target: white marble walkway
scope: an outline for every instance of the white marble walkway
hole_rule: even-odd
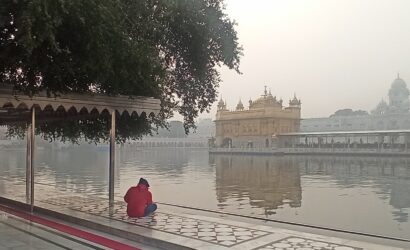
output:
[[[193,212],[184,214],[166,211],[161,211],[161,206],[153,216],[137,219],[129,218],[126,214],[126,204],[122,201],[116,201],[111,208],[107,200],[99,197],[90,197],[52,190],[48,187],[43,187],[39,185],[36,190],[36,206],[41,207],[105,226],[127,233],[129,237],[136,236],[151,240],[151,242],[169,242],[177,246],[195,249],[253,249],[257,250],[268,249],[282,250],[286,249],[293,250],[317,250],[321,249],[336,250],[346,250],[373,249],[377,250],[410,249],[410,245],[406,248],[397,248],[365,242],[314,234],[243,222],[194,214]],[[22,201],[26,200],[22,188],[14,186],[14,192],[3,192],[0,196]]]

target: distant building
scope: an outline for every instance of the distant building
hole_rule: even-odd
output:
[[[199,119],[197,123],[196,124],[197,127],[195,131],[191,132],[188,136],[188,137],[193,138],[207,138],[207,139],[215,135],[215,126],[211,118],[206,118],[204,119]]]
[[[271,147],[274,142],[275,135],[282,133],[299,132],[301,109],[301,101],[295,96],[289,102],[289,106],[284,108],[282,99],[278,100],[270,92],[268,93],[265,86],[264,94],[255,101],[249,100],[249,109],[246,109],[240,99],[234,111],[228,110],[226,102],[221,99],[218,104],[218,108],[215,121],[216,129],[216,136],[215,146],[220,147]]]
[[[405,82],[405,81],[398,76],[391,85],[388,95],[389,100],[388,103],[382,99],[376,107],[369,114],[364,111],[353,111],[348,109],[336,111],[333,116],[322,118],[311,118],[302,120],[300,128],[301,132],[314,132],[337,131],[350,131],[373,130],[383,130],[406,129],[410,129],[410,108],[409,91]]]
[[[202,119],[197,122],[197,127],[195,131],[190,131],[190,133],[186,134],[184,129],[183,122],[179,121],[170,121],[168,128],[159,128],[157,133],[155,133],[151,136],[146,136],[139,140],[132,142],[134,145],[144,147],[168,147],[175,148],[173,147],[186,148],[192,147],[197,148],[208,148],[208,139],[214,134],[213,129],[213,124],[211,119]]]
[[[154,133],[153,137],[166,138],[186,138],[187,136],[184,129],[183,124],[181,121],[170,121],[169,124],[168,128],[159,128],[157,134]],[[146,136],[149,137],[151,136]]]

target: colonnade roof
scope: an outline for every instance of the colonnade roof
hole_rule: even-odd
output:
[[[359,135],[357,136],[364,135],[362,136],[371,135],[383,135],[404,134],[410,134],[410,130],[367,130],[363,131],[336,131],[316,132],[302,132],[286,133],[282,133],[277,136],[348,136]]]
[[[130,115],[141,115],[154,116],[158,114],[160,110],[160,100],[149,97],[133,96],[109,96],[98,94],[67,94],[49,97],[46,92],[41,92],[31,97],[20,93],[15,93],[10,86],[0,86],[0,124],[4,123],[7,120],[13,120],[13,116],[16,116],[16,113],[29,111],[33,107],[40,111],[61,111],[76,114],[90,114],[92,113],[101,114],[105,112],[110,113],[114,110],[120,114],[127,113]]]

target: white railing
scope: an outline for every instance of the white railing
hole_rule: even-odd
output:
[[[213,153],[264,153],[268,154],[283,153],[283,150],[274,148],[210,148],[209,151]]]
[[[401,155],[410,155],[410,150],[400,149],[377,149],[355,148],[210,148],[209,151],[211,153],[239,153],[270,154],[361,154],[384,155],[394,154]]]
[[[382,149],[384,148],[379,149],[359,148],[282,148],[283,152],[286,153],[331,153],[364,154],[410,154],[410,151],[405,149]]]

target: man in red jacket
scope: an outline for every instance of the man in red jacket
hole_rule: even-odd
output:
[[[157,206],[152,200],[152,194],[148,189],[149,185],[146,179],[140,178],[138,185],[130,188],[124,197],[124,199],[127,204],[127,213],[129,217],[140,217],[147,216],[154,212],[157,208]]]

